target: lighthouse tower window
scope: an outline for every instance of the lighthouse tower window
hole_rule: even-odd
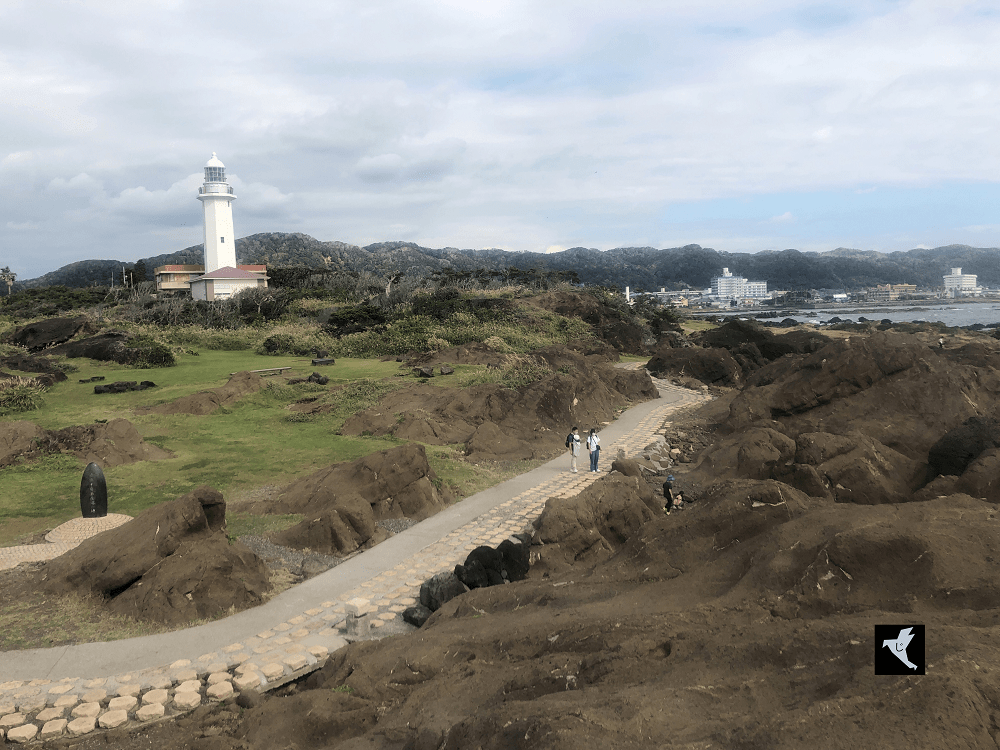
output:
[[[223,243],[223,245],[225,241],[225,237],[223,236],[221,237],[220,238],[220,243]]]

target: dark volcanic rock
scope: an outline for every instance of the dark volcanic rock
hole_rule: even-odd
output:
[[[436,575],[421,585],[420,594],[420,604],[432,611],[436,611],[444,604],[457,596],[469,591],[469,588],[450,571],[446,571]]]
[[[276,543],[300,549],[308,548],[326,554],[346,554],[366,545],[374,544],[385,538],[385,532],[377,527],[377,521],[393,518],[425,519],[444,508],[451,498],[449,490],[436,487],[437,476],[429,466],[424,445],[409,444],[370,455],[352,462],[331,465],[286,487],[272,504],[254,506],[257,512],[306,514],[308,519],[274,536]]]
[[[693,378],[705,384],[732,387],[740,386],[743,379],[743,369],[730,352],[722,348],[706,349],[694,347],[677,349],[669,347],[659,347],[654,355],[645,366],[656,377],[676,376],[684,376]]]
[[[102,598],[110,611],[160,623],[179,624],[260,603],[265,592],[270,588],[264,563],[241,543],[230,543],[225,534],[225,503],[220,493],[207,487],[201,487],[177,500],[152,507],[124,525],[92,537],[75,548],[46,564],[43,590],[58,594],[70,592]]]
[[[928,462],[937,474],[948,475],[960,475],[986,450],[1000,447],[1000,422],[995,419],[976,415],[969,418],[960,426],[944,434],[929,450]]]
[[[31,323],[16,329],[7,337],[7,342],[27,348],[31,352],[36,352],[60,344],[67,342],[79,334],[94,332],[95,328],[88,318],[84,317],[74,318],[54,318]]]

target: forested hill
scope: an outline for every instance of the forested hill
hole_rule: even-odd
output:
[[[794,290],[815,288],[854,289],[888,283],[912,283],[922,287],[942,286],[942,277],[953,267],[963,267],[963,272],[977,274],[981,285],[1000,286],[1000,249],[959,245],[886,253],[841,248],[823,253],[788,250],[753,253],[731,253],[693,245],[666,249],[626,247],[603,251],[579,247],[552,254],[509,252],[497,249],[475,250],[449,248],[433,249],[406,242],[384,242],[362,247],[336,241],[321,241],[304,234],[262,233],[237,240],[236,250],[239,263],[264,263],[270,266],[304,266],[388,275],[399,273],[421,276],[448,268],[458,271],[499,270],[510,268],[575,272],[583,283],[641,290],[703,288],[727,266],[732,273],[768,283],[770,289]],[[26,287],[62,284],[69,286],[107,285],[113,273],[120,274],[122,265],[132,265],[119,260],[87,260],[71,264],[38,278],[17,283]],[[201,263],[202,249],[200,245],[172,253],[142,259],[148,270],[169,263]]]

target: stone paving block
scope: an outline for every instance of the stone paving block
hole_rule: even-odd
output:
[[[286,636],[283,636],[275,639],[274,644],[279,645],[285,645],[292,642],[292,639]]]
[[[135,707],[138,703],[138,699],[133,696],[127,695],[114,698],[109,701],[108,709],[111,711],[128,711]]]
[[[213,684],[207,689],[207,696],[212,699],[222,701],[234,694],[233,684],[228,681],[224,681]]]
[[[72,736],[77,736],[89,733],[95,729],[96,725],[96,717],[81,717],[73,720],[68,723],[66,728],[68,733]]]
[[[174,694],[173,703],[180,708],[195,708],[201,704],[201,696],[200,692],[194,691],[187,691]]]
[[[314,608],[312,609],[306,610],[305,614],[309,615],[310,616],[315,616],[321,614],[322,610],[321,608]]]
[[[19,710],[26,712],[30,712],[44,709],[48,703],[46,695],[32,695],[16,700]]]
[[[197,662],[204,664],[211,663],[215,662],[219,660],[218,654],[214,652],[204,654],[198,657]]]
[[[309,635],[309,630],[305,628],[300,629],[290,633],[290,636],[294,638],[301,638]]]
[[[321,604],[322,609],[323,608],[327,608],[331,607],[335,605],[335,602],[331,601],[326,601]]]
[[[169,665],[169,669],[179,669],[191,666],[191,661],[187,659],[182,659],[174,662]]]
[[[253,649],[254,654],[264,654],[270,652],[273,648],[273,646],[270,645],[266,646],[259,646]]]
[[[0,703],[0,716],[3,716],[11,714],[16,713],[16,705],[12,702],[10,703]]]
[[[164,673],[158,673],[149,676],[147,679],[148,687],[152,690],[166,689],[172,686],[173,680],[170,676]]]
[[[229,654],[237,652],[243,650],[243,645],[240,643],[234,643],[224,648],[222,652]]]
[[[106,685],[106,678],[96,678],[91,680],[84,682],[84,688],[91,689],[100,687]]]
[[[305,651],[306,647],[300,643],[291,643],[284,648],[284,653],[296,653]]]
[[[24,681],[8,681],[0,684],[0,691],[12,691],[18,689],[24,685]]]
[[[283,622],[272,628],[274,631],[281,632],[285,632],[292,629],[292,625],[286,622]]]
[[[169,699],[169,691],[166,689],[155,689],[149,691],[142,696],[142,704],[144,705],[160,703],[166,703]]]
[[[188,692],[196,692],[200,691],[202,684],[200,680],[195,679],[186,681],[178,685],[175,690],[175,693]]]
[[[176,672],[172,677],[179,682],[184,682],[197,679],[198,675],[197,671],[193,669],[186,669]]]
[[[25,724],[8,730],[7,735],[7,740],[14,743],[21,744],[29,742],[33,739],[38,732],[37,726],[33,724]]]
[[[128,712],[124,710],[112,710],[105,713],[100,716],[98,722],[101,727],[106,729],[113,728],[120,726],[128,721]]]
[[[323,659],[327,657],[329,653],[328,649],[326,647],[319,645],[313,645],[308,648],[308,652],[318,659]]]
[[[130,684],[124,684],[120,685],[116,692],[117,696],[138,696],[141,691],[140,685],[136,683],[132,683]]]
[[[306,621],[306,617],[302,615],[290,619],[288,622],[292,625],[298,625]]]
[[[236,670],[237,674],[243,674],[255,671],[259,669],[258,665],[255,662],[247,661],[237,667]]]
[[[73,708],[70,715],[74,718],[82,718],[95,719],[102,711],[100,703],[92,702],[87,703],[83,703]]]
[[[65,732],[68,723],[66,719],[61,718],[50,720],[45,722],[39,734],[39,738],[43,740],[56,738],[62,736]]]
[[[141,707],[136,713],[136,719],[139,721],[147,721],[162,717],[165,713],[165,708],[163,703],[151,703]]]
[[[0,728],[8,728],[17,726],[25,723],[28,719],[27,715],[19,712],[13,713],[0,717]]]
[[[228,664],[222,661],[217,661],[207,666],[206,670],[209,674],[214,673],[226,671],[228,668]]]
[[[73,689],[73,685],[69,684],[62,684],[51,687],[48,691],[48,694],[55,696],[59,696],[64,694],[68,692]]]
[[[271,630],[264,630],[256,635],[263,640],[269,639],[276,634]]]
[[[57,708],[53,706],[52,708],[48,708],[41,711],[36,715],[35,720],[43,723],[62,718],[65,715],[66,707]]]
[[[285,670],[283,665],[278,663],[270,663],[264,665],[261,670],[262,674],[269,680],[273,680],[283,676]]]
[[[233,677],[226,671],[218,671],[209,675],[207,679],[207,684],[210,686],[223,681],[229,681]]]
[[[30,681],[27,685],[34,687],[43,686],[51,684],[51,680],[47,679],[36,679]]]
[[[237,653],[231,654],[227,660],[227,668],[234,667],[250,658],[250,654],[246,651],[242,651]]]
[[[93,703],[103,701],[107,696],[107,691],[101,688],[98,688],[87,691],[80,697],[84,703]]]
[[[232,681],[235,688],[241,691],[251,688],[257,687],[261,681],[259,676],[253,672],[248,672],[238,676]]]

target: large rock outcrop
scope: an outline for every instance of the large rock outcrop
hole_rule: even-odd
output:
[[[231,376],[226,384],[218,388],[184,396],[170,402],[151,407],[143,407],[136,409],[137,413],[177,414],[208,415],[221,407],[230,405],[263,388],[265,383],[259,375],[245,370]]]
[[[532,354],[555,372],[517,390],[492,384],[455,389],[422,384],[392,392],[377,406],[358,413],[347,420],[342,429],[343,434],[369,433],[434,444],[464,443],[467,455],[474,460],[516,460],[549,457],[565,449],[563,439],[574,423],[584,428],[610,421],[618,410],[633,402],[658,398],[658,392],[646,372],[619,370],[604,355],[587,355],[562,347],[549,347]]]
[[[377,529],[377,520],[403,517],[421,520],[442,510],[452,498],[450,491],[438,486],[440,482],[428,463],[424,445],[409,444],[370,455],[355,461],[328,466],[286,487],[272,503],[254,506],[258,512],[306,514],[306,520],[276,535],[274,540],[280,544],[331,554],[345,554],[381,540],[383,533]]]
[[[57,430],[46,430],[28,421],[0,422],[0,467],[20,461],[30,461],[52,453],[67,453],[77,456],[86,463],[94,462],[106,468],[148,460],[158,460],[170,457],[170,452],[144,441],[132,423],[125,419],[119,418],[103,423],[73,426]]]
[[[229,542],[225,532],[225,501],[218,491],[203,486],[180,498],[148,509],[126,524],[87,539],[77,547],[47,563],[41,586],[54,594],[74,593],[103,599],[108,611],[152,622],[176,625],[259,604],[270,587],[265,565],[253,552],[238,542]]]

